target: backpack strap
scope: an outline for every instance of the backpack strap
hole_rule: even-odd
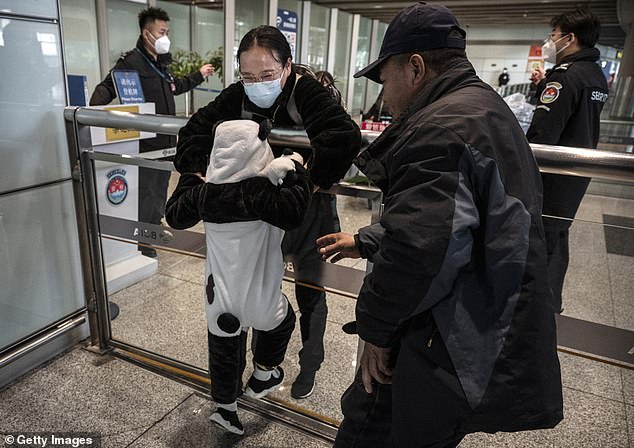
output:
[[[246,93],[243,98],[242,104],[241,107],[241,119],[245,119],[252,120],[253,116],[253,113],[247,110],[245,106],[246,98]]]
[[[303,121],[301,116],[299,113],[295,100],[294,96],[295,88],[299,79],[303,75],[296,75],[295,84],[287,102],[287,111],[290,117],[297,126],[303,126]]]

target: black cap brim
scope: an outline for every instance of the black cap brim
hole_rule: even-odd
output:
[[[375,61],[353,75],[355,79],[364,76],[373,81],[377,83],[382,84],[380,77],[380,65],[387,60],[390,55],[385,55],[380,57]]]

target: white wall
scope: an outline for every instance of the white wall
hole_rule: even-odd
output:
[[[529,82],[530,73],[526,72],[528,61],[528,56],[531,43],[541,45],[550,31],[550,27],[546,25],[540,25],[530,26],[523,25],[519,26],[470,26],[466,27],[467,35],[467,54],[478,74],[483,80],[493,86],[498,86],[498,77],[505,66],[509,70],[510,84],[517,84]]]

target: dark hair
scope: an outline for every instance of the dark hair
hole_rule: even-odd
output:
[[[310,77],[315,78],[315,74],[311,66],[306,64],[293,64],[293,68],[295,73],[302,76],[306,76]]]
[[[578,40],[580,46],[588,48],[594,47],[599,38],[601,25],[598,17],[586,9],[577,8],[573,11],[566,12],[553,18],[550,24],[553,29],[559,27],[562,33],[574,33]]]
[[[334,84],[335,82],[334,76],[329,72],[327,71],[319,71],[315,73],[315,77],[321,84],[325,86],[327,85]]]
[[[336,88],[335,83],[336,81],[333,75],[327,71],[319,71],[315,73],[315,79],[321,83],[328,91],[338,104],[342,105],[342,96],[340,91]]]
[[[139,26],[141,31],[145,28],[147,24],[152,23],[157,20],[160,20],[168,22],[170,19],[166,11],[160,8],[150,7],[141,11],[138,15]]]
[[[282,33],[275,27],[267,25],[262,25],[252,29],[244,35],[239,45],[237,55],[238,65],[240,62],[240,54],[256,46],[271,50],[274,59],[284,66],[289,59],[292,59],[290,45]]]

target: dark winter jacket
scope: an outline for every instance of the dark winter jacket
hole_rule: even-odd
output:
[[[538,101],[530,128],[527,132],[529,142],[553,145],[588,148],[596,148],[600,133],[600,115],[608,96],[608,86],[602,71],[597,63],[600,53],[596,48],[586,48],[566,57],[552,69],[538,87]],[[543,173],[544,195],[543,214],[573,219],[591,178]],[[570,226],[571,221],[545,218],[544,224],[555,229],[559,228],[564,229]]]
[[[557,357],[554,313],[548,304],[550,296],[546,274],[546,255],[541,216],[541,189],[538,169],[529,145],[513,114],[498,95],[477,77],[467,59],[453,63],[447,71],[428,84],[412,101],[408,110],[363,152],[354,163],[384,192],[384,212],[379,224],[362,230],[356,238],[362,252],[374,262],[373,270],[365,279],[357,304],[358,331],[361,338],[379,347],[391,347],[413,317],[430,310],[450,356],[467,399],[475,413],[466,428],[467,432],[529,429],[553,426],[562,419],[562,395],[559,363]]]
[[[290,230],[300,225],[310,202],[313,187],[303,166],[295,161],[296,176],[289,178],[280,186],[275,186],[265,177],[254,177],[238,183],[220,184],[205,183],[198,175],[187,173],[181,174],[177,187],[167,203],[165,216],[169,225],[176,229],[185,229],[191,227],[201,220],[206,222],[221,223],[261,220],[284,230]]]
[[[171,75],[169,67],[172,61],[171,54],[159,55],[158,60],[154,60],[145,49],[141,38],[138,39],[136,47],[122,56],[114,66],[112,70],[136,70],[139,74],[146,103],[152,101],[155,105],[155,113],[165,115],[175,115],[176,110],[174,96],[184,93],[194,88],[204,80],[200,72],[196,71],[183,78],[178,78]],[[90,105],[103,105],[108,104],[117,97],[111,71],[102,82],[97,85],[90,99]],[[140,141],[140,151],[144,152],[176,146],[176,137],[158,134],[156,138],[150,139],[144,139]]]
[[[596,48],[586,48],[565,58],[550,71],[538,88],[539,98],[527,137],[531,143],[589,148],[596,148],[599,138],[600,116],[603,107],[608,97],[608,88],[606,79],[597,61],[601,55]]]
[[[177,170],[182,173],[189,172],[205,173],[207,166],[207,160],[212,147],[212,134],[213,126],[220,121],[244,118],[245,112],[252,116],[253,120],[259,122],[266,118],[272,119],[275,126],[293,126],[297,124],[291,117],[288,110],[289,99],[293,94],[294,102],[310,141],[313,153],[293,148],[309,161],[311,180],[318,186],[327,188],[342,178],[360,149],[361,138],[359,129],[346,112],[314,78],[303,76],[296,81],[296,75],[292,72],[286,82],[283,90],[275,104],[270,109],[260,109],[248,100],[241,82],[235,83],[223,90],[216,99],[196,112],[179,132],[179,140],[174,163]],[[276,157],[280,155],[281,148],[272,147]]]

